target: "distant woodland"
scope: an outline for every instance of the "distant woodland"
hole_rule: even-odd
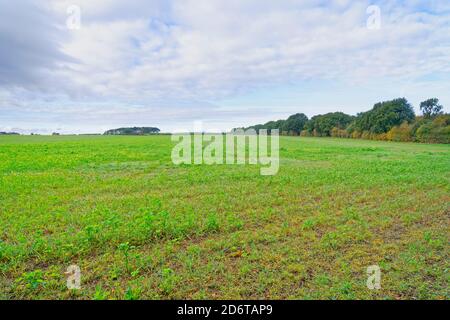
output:
[[[412,105],[404,98],[377,103],[371,110],[359,113],[355,116],[349,115],[342,112],[335,112],[314,116],[310,119],[303,113],[294,114],[285,120],[271,121],[264,124],[255,125],[244,129],[254,129],[258,132],[262,129],[278,129],[282,135],[317,137],[327,137],[356,138],[391,141],[405,141],[431,143],[450,143],[450,114],[443,114],[443,107],[436,98],[429,99],[420,103],[421,116],[415,115]]]

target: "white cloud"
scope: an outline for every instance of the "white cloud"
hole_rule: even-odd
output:
[[[172,25],[140,15],[127,21],[95,22],[85,25],[64,48],[64,52],[83,62],[73,77],[81,83],[101,94],[117,93],[126,97],[159,97],[174,94],[187,98],[209,99],[251,89],[257,86],[319,77],[328,78],[345,78],[362,80],[373,77],[398,76],[415,76],[436,71],[448,71],[450,65],[449,44],[443,41],[443,31],[449,31],[448,17],[438,17],[423,13],[399,14],[397,8],[392,8],[393,16],[391,21],[389,12],[383,14],[383,28],[379,31],[368,30],[365,26],[367,4],[360,2],[348,6],[349,1],[337,1],[335,6],[318,7],[309,2],[288,1],[281,4],[275,1],[229,1],[176,1],[171,9],[171,17],[176,23]]]
[[[44,47],[59,55],[49,55],[50,63],[42,62],[46,73],[36,73],[38,78],[52,78],[51,84],[45,80],[38,88],[18,78],[14,89],[8,88],[9,98],[30,106],[45,99],[55,102],[66,100],[73,101],[67,107],[75,111],[83,105],[94,106],[100,101],[116,101],[118,106],[133,104],[152,110],[155,117],[176,117],[183,108],[191,108],[196,103],[202,108],[212,112],[218,109],[206,102],[215,101],[277,86],[311,80],[330,80],[352,84],[378,82],[384,79],[394,82],[402,81],[409,82],[428,74],[450,72],[450,15],[448,1],[430,1],[427,5],[420,1],[376,1],[382,12],[381,30],[367,30],[366,25],[366,9],[373,2],[340,0],[332,1],[308,0],[304,1],[220,0],[140,1],[98,0],[59,1],[53,0],[47,11],[48,17],[59,23],[58,44],[50,43]],[[78,4],[82,10],[82,29],[77,31],[62,30],[67,5]],[[29,67],[30,73],[42,69],[42,65],[38,65]],[[10,75],[1,75],[0,84],[8,82]],[[27,30],[36,26],[24,24],[20,28]],[[52,67],[52,61],[58,61],[58,68]],[[41,57],[47,53],[41,50],[36,56]],[[70,57],[71,61],[60,57]]]

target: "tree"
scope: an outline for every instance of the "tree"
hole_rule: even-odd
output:
[[[141,135],[152,134],[156,134],[160,132],[160,128],[150,127],[128,127],[124,128],[112,129],[105,132],[104,135]]]
[[[353,121],[354,117],[341,112],[336,112],[330,113],[324,115],[320,115],[312,117],[310,121],[308,121],[305,127],[308,131],[316,136],[330,136],[333,128],[344,129]]]
[[[259,135],[259,131],[262,129],[270,130],[279,129],[281,132],[286,120],[279,120],[277,121],[270,121],[264,124],[260,124],[244,128],[245,130],[252,129],[256,130],[256,131]]]
[[[439,115],[433,120],[424,121],[422,125],[418,129],[416,133],[416,138],[419,142],[434,143],[450,143],[450,114],[443,114]]]
[[[421,110],[425,118],[429,119],[437,116],[443,114],[443,106],[439,104],[439,99],[435,98],[432,98],[425,101],[421,102],[420,106],[420,110]]]
[[[373,109],[363,113],[358,114],[358,115],[352,129],[361,132],[367,131],[371,133],[379,134],[386,133],[394,127],[400,125],[404,122],[410,123],[415,120],[415,116],[414,111],[410,103],[404,98],[401,98],[390,101],[381,102],[374,105]]]
[[[289,133],[293,133],[296,135],[300,135],[301,132],[308,121],[308,117],[304,114],[302,113],[298,113],[296,114],[291,116],[283,123],[282,127],[282,131],[285,131]]]
[[[430,99],[421,103],[421,109],[425,115],[416,117],[412,105],[404,97],[375,104],[371,110],[353,116],[340,112],[336,112],[313,116],[310,120],[302,113],[291,115],[287,120],[270,121],[266,123],[253,126],[246,129],[254,128],[259,134],[259,129],[279,129],[281,134],[292,135],[324,137],[329,136],[347,138],[357,138],[381,140],[412,141],[439,143],[450,143],[450,114],[443,114],[443,108],[439,103],[439,99]]]

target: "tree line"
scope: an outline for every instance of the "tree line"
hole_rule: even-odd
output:
[[[355,116],[349,115],[342,112],[336,112],[313,116],[310,120],[304,113],[298,113],[291,116],[287,120],[270,121],[264,124],[255,125],[244,129],[254,129],[258,132],[262,129],[272,130],[277,128],[282,135],[316,137],[327,137],[356,138],[391,141],[411,141],[429,143],[450,143],[450,114],[443,114],[443,107],[436,98],[429,99],[420,103],[421,116],[416,116],[412,105],[404,98],[399,98],[394,100],[377,103],[371,110],[359,113]]]
[[[124,128],[112,129],[105,132],[104,135],[139,135],[156,134],[160,133],[160,129],[155,127],[126,127]]]
[[[13,132],[0,132],[0,135],[19,135],[19,133]]]

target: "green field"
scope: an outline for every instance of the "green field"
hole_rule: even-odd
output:
[[[449,299],[450,146],[322,138],[282,137],[280,143],[280,170],[276,176],[261,176],[258,166],[244,165],[173,165],[170,156],[173,144],[168,136],[127,137],[123,136],[20,136],[0,138],[0,299],[226,299]],[[82,272],[82,289],[73,291],[66,289],[66,267],[77,264]],[[379,265],[382,271],[381,290],[368,290],[366,268],[371,265]]]

